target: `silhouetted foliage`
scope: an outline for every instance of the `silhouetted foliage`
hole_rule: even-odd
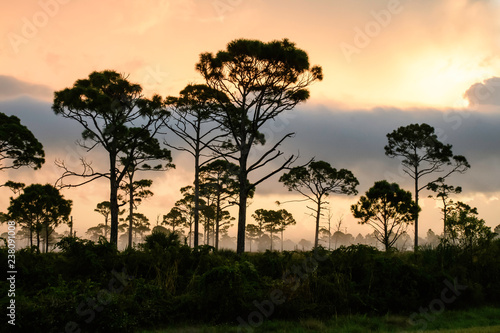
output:
[[[210,88],[217,90],[221,93],[217,98],[222,112],[216,120],[229,135],[229,139],[223,146],[228,153],[239,163],[239,209],[237,243],[237,253],[244,253],[247,199],[248,193],[259,184],[290,165],[296,158],[292,155],[272,171],[267,173],[254,181],[249,182],[249,174],[267,165],[284,154],[278,149],[282,142],[294,133],[288,133],[257,155],[254,161],[249,159],[253,146],[266,144],[263,127],[284,112],[293,109],[298,103],[306,101],[309,97],[308,86],[323,77],[321,67],[309,65],[308,54],[287,39],[265,43],[257,40],[238,39],[230,42],[225,50],[215,53],[202,53],[196,67]],[[233,152],[238,155],[233,157]]]
[[[17,169],[23,166],[26,166],[35,169],[39,169],[45,161],[45,154],[43,149],[43,145],[39,142],[33,134],[26,126],[22,125],[19,118],[15,116],[8,116],[1,112],[0,113],[0,170],[11,169]],[[5,165],[5,160],[11,160],[11,163]]]
[[[420,124],[412,124],[400,127],[387,135],[388,143],[385,147],[385,154],[391,158],[398,157],[402,157],[403,171],[414,180],[415,187],[414,191],[415,201],[418,206],[419,200],[419,192],[437,182],[443,181],[451,174],[457,172],[462,173],[466,171],[470,166],[466,158],[461,155],[453,155],[452,150],[452,145],[442,143],[438,138],[433,127],[427,124],[424,123]],[[423,186],[419,185],[419,181],[424,177],[435,173],[445,173],[442,176],[427,182]],[[418,247],[418,212],[414,224],[415,230],[414,245],[416,251]]]
[[[52,107],[56,115],[77,121],[84,129],[82,133],[82,140],[77,143],[88,151],[100,146],[106,151],[109,157],[109,166],[105,172],[94,171],[90,163],[81,158],[83,170],[79,172],[68,169],[63,160],[57,162],[64,172],[57,185],[64,187],[80,186],[102,177],[109,179],[110,183],[110,242],[116,245],[118,241],[118,215],[119,211],[118,196],[118,190],[127,173],[137,168],[140,162],[153,159],[165,159],[170,162],[170,152],[166,149],[161,149],[154,137],[157,133],[164,118],[168,116],[164,103],[158,94],[149,99],[142,96],[142,89],[140,85],[129,82],[126,77],[116,72],[107,70],[100,72],[92,72],[87,79],[81,79],[76,81],[72,88],[68,88],[55,92],[54,102]],[[77,184],[66,184],[62,181],[69,177],[83,178],[84,182]]]

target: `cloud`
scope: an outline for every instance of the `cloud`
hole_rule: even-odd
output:
[[[491,105],[500,106],[500,77],[492,77],[481,82],[475,83],[465,92],[464,96],[468,101],[470,106]]]
[[[0,75],[0,99],[5,99],[14,98],[25,95],[44,99],[51,98],[53,94],[53,90],[48,86],[39,84],[35,84],[23,81],[11,76]]]
[[[366,191],[376,181],[383,179],[399,183],[409,190],[413,191],[413,182],[400,169],[400,160],[385,156],[384,147],[387,143],[386,135],[399,127],[415,123],[427,123],[435,128],[437,136],[442,142],[453,145],[453,154],[464,155],[472,166],[464,175],[457,174],[450,177],[449,183],[464,187],[464,191],[492,193],[500,191],[500,136],[498,130],[500,126],[500,114],[458,109],[451,109],[444,111],[436,109],[410,109],[384,108],[349,110],[324,106],[304,105],[290,112],[286,118],[278,118],[276,124],[267,128],[268,144],[278,141],[284,133],[295,132],[296,136],[283,144],[283,151],[293,155],[300,151],[300,160],[297,164],[304,163],[313,157],[317,160],[327,161],[335,168],[345,168],[351,170],[360,182],[359,193]],[[258,193],[286,193],[276,187],[277,178],[266,182],[258,189]]]

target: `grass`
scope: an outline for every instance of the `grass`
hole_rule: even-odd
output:
[[[364,315],[342,316],[324,321],[312,318],[295,321],[264,320],[262,324],[252,330],[232,325],[208,325],[171,327],[159,330],[142,331],[142,333],[210,333],[251,332],[298,333],[310,333],[314,332],[327,333],[333,332],[338,333],[390,332],[417,332],[422,331],[430,333],[487,333],[500,332],[500,308],[488,307],[458,311],[447,311],[431,317],[427,320],[419,317],[420,321],[415,321],[416,325],[411,325],[408,316],[388,315],[381,317],[369,317]]]

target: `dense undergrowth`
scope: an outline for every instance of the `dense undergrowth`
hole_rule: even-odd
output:
[[[118,252],[107,242],[96,243],[76,238],[65,238],[58,244],[62,252],[41,254],[25,249],[16,252],[17,279],[16,284],[16,326],[23,332],[56,332],[125,332],[139,329],[167,327],[174,324],[227,323],[254,326],[267,318],[274,320],[296,320],[300,318],[330,319],[338,315],[363,314],[375,315],[398,314],[417,320],[421,309],[441,310],[470,308],[485,305],[500,306],[500,241],[496,240],[479,248],[465,250],[454,246],[442,245],[434,249],[421,248],[418,252],[397,252],[385,253],[364,245],[355,245],[328,251],[321,248],[308,252],[284,252],[246,253],[240,256],[231,251],[214,252],[212,247],[202,247],[196,250],[180,244],[174,236],[155,234],[139,248]],[[1,285],[2,304],[6,304],[8,285],[3,281]],[[7,249],[1,249],[2,260],[7,261]]]

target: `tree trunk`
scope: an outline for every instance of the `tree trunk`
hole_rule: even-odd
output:
[[[285,227],[282,227],[281,232],[281,252],[283,252],[283,228]]]
[[[415,253],[418,249],[418,221],[419,213],[417,210],[415,221],[415,231],[414,248]],[[418,208],[419,195],[418,184],[418,169],[419,168],[415,167],[415,202]]]
[[[217,196],[216,210],[216,214],[215,229],[216,227],[215,234],[215,249],[218,250],[219,240],[220,221],[221,219],[220,199],[220,190]]]
[[[237,254],[242,254],[245,250],[245,236],[246,218],[247,200],[248,194],[246,172],[246,167],[243,171],[240,165],[240,172],[239,179],[240,183],[239,206],[238,224],[237,243]]]
[[[319,197],[317,203],[317,207],[316,222],[315,235],[314,248],[317,248],[318,246],[319,228],[320,220],[321,202],[321,197]]]
[[[133,233],[133,201],[134,197],[133,192],[133,187],[132,176],[130,179],[130,185],[129,192],[130,190],[129,197],[129,214],[130,212],[129,219],[129,233],[128,238],[129,244],[129,248],[132,248],[133,242],[132,231]]]
[[[198,237],[199,231],[199,197],[200,193],[199,188],[199,174],[200,170],[199,163],[199,154],[195,154],[195,179],[194,186],[195,184],[194,195],[194,206],[195,204],[194,211],[194,248],[197,248],[199,245],[199,241]],[[199,149],[198,145],[196,149]]]
[[[111,223],[110,238],[110,243],[118,247],[118,215],[119,211],[117,193],[119,184],[117,183],[116,164],[116,154],[110,153],[110,212],[111,218],[110,225]]]
[[[49,234],[48,225],[46,225],[45,232],[46,230],[45,235],[45,253],[48,253],[49,245]]]

